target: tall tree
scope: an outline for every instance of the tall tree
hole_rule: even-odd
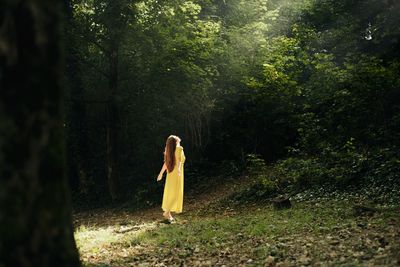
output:
[[[120,124],[118,102],[120,93],[119,87],[120,77],[120,49],[127,26],[128,20],[132,15],[130,4],[134,1],[120,0],[113,1],[107,0],[102,0],[93,2],[87,1],[71,1],[74,5],[74,18],[72,26],[75,27],[75,33],[79,35],[89,48],[88,55],[84,63],[96,71],[95,76],[103,81],[99,86],[102,93],[103,102],[106,110],[106,161],[107,177],[109,194],[112,200],[116,200],[119,194],[118,186],[119,182],[118,161],[118,141]],[[96,92],[97,96],[101,94]]]
[[[106,32],[107,37],[105,41],[107,49],[107,53],[109,68],[108,80],[109,84],[107,111],[107,173],[110,196],[115,201],[118,197],[118,159],[117,161],[118,152],[117,141],[119,124],[117,100],[119,73],[119,51],[124,30],[126,26],[126,16],[124,16],[123,11],[126,4],[124,0],[117,0],[115,1],[108,1],[106,6],[105,13],[106,18],[105,25]]]
[[[83,76],[81,50],[85,43],[79,42],[74,25],[72,2],[68,1],[67,6],[67,10],[65,33],[65,49],[66,55],[65,62],[66,66],[65,70],[66,74],[68,92],[65,97],[66,105],[66,139],[67,147],[69,147],[67,155],[68,159],[68,175],[71,180],[72,189],[79,187],[80,192],[87,192],[87,177],[90,172],[88,167],[89,151],[87,108],[86,106],[84,86],[82,76]]]
[[[63,1],[35,0],[1,1],[0,10],[0,171],[0,266],[80,266],[79,258],[73,235],[68,185],[65,174],[62,112],[60,106],[62,94],[60,81],[62,56],[60,46],[60,11]]]

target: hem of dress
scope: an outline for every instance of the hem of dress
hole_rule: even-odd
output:
[[[183,211],[184,210],[180,211],[168,210],[171,212],[178,213],[182,213]],[[162,209],[165,213],[166,210],[163,208]]]

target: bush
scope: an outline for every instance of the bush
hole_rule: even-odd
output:
[[[266,165],[265,161],[258,155],[254,154],[249,154],[246,158],[246,168],[248,175],[252,178],[256,180],[256,183],[254,188],[256,196],[260,196],[272,195],[277,192],[278,188],[278,182],[275,178],[270,172],[270,168]]]
[[[397,194],[400,187],[400,162],[399,157],[400,151],[394,147],[390,148],[371,150],[356,148],[351,138],[341,149],[334,149],[330,146],[326,146],[320,156],[316,157],[301,155],[294,156],[279,161],[272,165],[268,165],[259,155],[251,154],[246,156],[246,170],[249,177],[255,180],[254,185],[235,197],[236,201],[261,201],[275,196],[279,194],[287,194],[292,195],[308,189],[322,189],[324,193],[346,190],[360,190],[369,196],[373,196],[376,199],[392,199],[393,194]]]
[[[332,149],[329,145],[325,148],[319,157],[303,156],[291,157],[276,163],[273,167],[272,173],[277,174],[279,184],[291,184],[297,189],[302,189],[317,185],[324,185],[328,184],[339,188],[372,181],[371,179],[381,181],[378,183],[382,184],[386,181],[397,180],[400,172],[400,162],[397,149],[381,149],[374,151],[370,151],[358,149],[353,145],[352,138],[340,149]]]
[[[290,158],[280,161],[274,166],[274,172],[280,173],[280,177],[285,177],[285,179],[280,179],[281,184],[285,184],[292,185],[299,189],[308,187],[314,184],[321,184],[326,180],[327,176],[327,170],[324,165],[319,162],[317,158],[300,158],[290,157]]]

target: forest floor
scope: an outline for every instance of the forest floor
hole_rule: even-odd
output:
[[[146,209],[134,212],[122,209],[98,209],[74,214],[75,236],[84,266],[266,266],[400,266],[400,204],[376,205],[371,213],[354,213],[354,203],[362,204],[366,200],[355,194],[340,194],[335,197],[319,198],[312,200],[292,200],[292,209],[276,210],[267,202],[240,204],[229,201],[231,197],[250,185],[253,182],[246,178],[232,180],[226,180],[221,184],[210,183],[185,194],[184,213],[176,215],[177,222],[173,224],[163,224],[160,207]]]

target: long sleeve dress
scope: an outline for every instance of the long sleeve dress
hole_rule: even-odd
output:
[[[168,211],[168,210],[172,212],[181,213],[183,209],[183,203],[184,181],[184,163],[186,158],[184,154],[183,147],[177,145],[175,152],[175,164],[174,168],[172,172],[167,171],[167,175],[165,184],[163,197],[162,206],[163,211]],[[182,163],[181,168],[181,174],[182,175],[178,176],[178,165],[179,161]]]

